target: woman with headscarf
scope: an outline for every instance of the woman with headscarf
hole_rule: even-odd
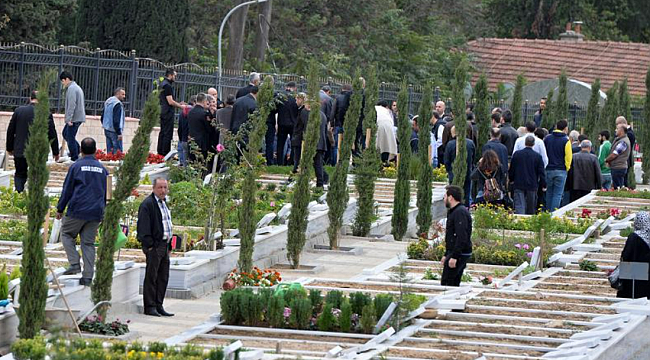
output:
[[[637,213],[634,223],[634,232],[629,235],[626,241],[621,257],[621,262],[633,262],[650,263],[650,213],[644,211]],[[650,281],[635,280],[634,285],[634,298],[650,297]],[[621,280],[622,285],[617,293],[617,297],[622,298],[632,298],[632,280],[625,280]]]

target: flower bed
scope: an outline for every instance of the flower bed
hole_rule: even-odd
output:
[[[230,273],[228,275],[227,280],[231,280],[235,286],[249,286],[270,287],[279,284],[282,280],[281,276],[279,272],[271,269],[259,269],[258,267],[254,267],[251,273],[243,272],[238,272],[236,268]]]
[[[79,329],[83,332],[94,334],[110,336],[120,336],[125,334],[129,332],[129,325],[130,321],[128,319],[125,324],[119,320],[119,318],[111,322],[103,322],[101,316],[89,316],[80,323],[79,324]]]
[[[583,234],[594,221],[590,219],[578,218],[575,222],[565,216],[561,218],[552,216],[549,212],[543,212],[535,215],[524,217],[520,217],[510,213],[507,209],[502,206],[488,205],[478,205],[473,212],[473,223],[474,229],[490,229],[523,230],[538,233],[541,229],[545,230],[547,234],[555,233],[574,234]]]
[[[98,149],[95,154],[95,158],[100,161],[122,161],[126,153],[118,150],[116,153],[107,153],[100,149]],[[158,164],[164,162],[164,156],[150,152],[146,160],[146,164]]]
[[[595,195],[605,197],[626,198],[631,198],[650,199],[650,191],[645,190],[641,191],[634,190],[628,189],[623,189],[622,190],[598,191]]]

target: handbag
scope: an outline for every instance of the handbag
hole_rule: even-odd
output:
[[[610,284],[611,287],[619,291],[622,287],[622,282],[619,277],[619,266],[615,266],[617,267],[613,270],[611,272],[608,276],[608,280]]]

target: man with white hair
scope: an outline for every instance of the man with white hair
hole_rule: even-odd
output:
[[[236,94],[236,99],[247,95],[252,92],[251,91],[253,87],[258,87],[261,81],[261,78],[259,73],[254,72],[250,74],[249,80],[249,84],[246,86],[239,89]]]
[[[580,144],[581,151],[573,155],[572,160],[572,165],[568,177],[568,181],[570,189],[570,201],[572,202],[588,194],[593,190],[601,189],[602,183],[602,178],[599,161],[597,157],[591,153],[592,143],[588,140],[583,140]]]
[[[207,92],[207,94],[213,97],[216,101],[216,105],[217,109],[223,108],[224,106],[224,104],[218,96],[218,92],[216,88],[212,87],[210,87]]]

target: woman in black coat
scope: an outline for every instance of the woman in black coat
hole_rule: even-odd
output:
[[[634,223],[634,232],[628,236],[623,250],[621,256],[621,261],[626,262],[635,262],[650,263],[650,214],[644,211],[637,214]],[[637,280],[634,283],[634,298],[650,297],[650,282]],[[617,291],[617,297],[622,298],[632,298],[632,280],[621,280],[622,285],[621,289]]]

